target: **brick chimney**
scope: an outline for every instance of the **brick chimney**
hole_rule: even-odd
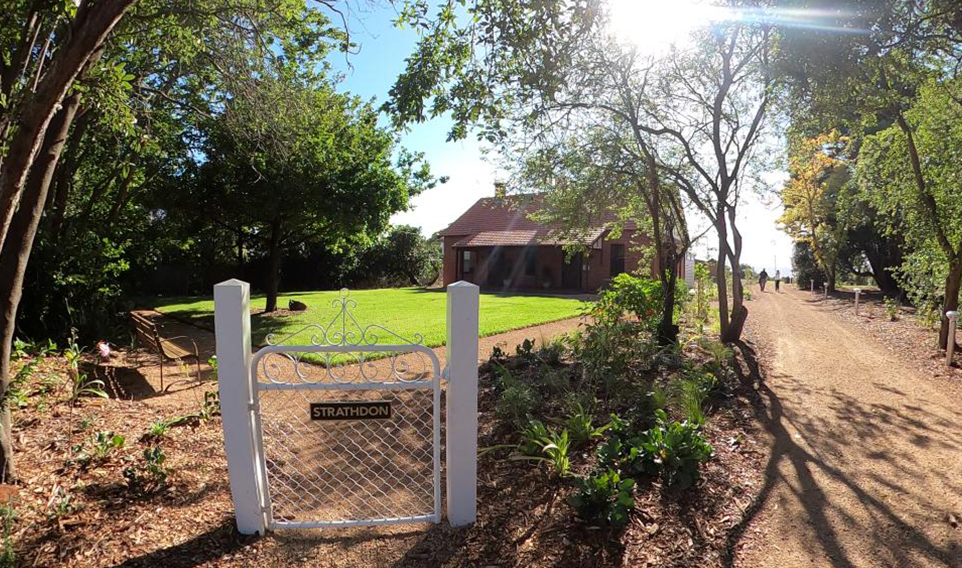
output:
[[[497,181],[494,184],[495,191],[494,196],[497,199],[504,199],[506,196],[507,186],[505,182]]]

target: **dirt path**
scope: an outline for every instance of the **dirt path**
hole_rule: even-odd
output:
[[[962,566],[962,527],[955,526],[962,515],[962,388],[915,372],[878,343],[833,315],[819,298],[786,285],[781,294],[753,292],[756,299],[749,304],[752,335],[760,340],[758,347],[770,364],[767,378],[758,389],[768,408],[762,417],[771,436],[771,452],[760,508],[745,532],[747,545],[738,551],[735,565],[743,567],[895,567]]]

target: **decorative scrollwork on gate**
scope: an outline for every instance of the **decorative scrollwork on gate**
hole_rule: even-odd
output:
[[[364,352],[340,351],[338,352],[266,352],[259,360],[260,376],[272,383],[306,383],[310,384],[331,383],[335,384],[405,382],[429,380],[435,372],[434,362],[430,356],[420,351],[398,352]],[[311,359],[305,359],[304,355],[310,353]]]
[[[351,311],[358,305],[350,296],[347,289],[342,289],[339,297],[331,302],[337,313],[327,325],[312,324],[279,339],[270,333],[266,338],[267,347],[254,359],[261,377],[274,384],[334,384],[410,382],[431,379],[437,371],[437,359],[431,351],[424,346],[424,338],[420,333],[409,339],[381,325],[361,325]],[[305,339],[294,344],[295,337]]]
[[[395,332],[381,325],[373,324],[362,326],[351,311],[357,307],[357,302],[351,298],[347,288],[341,288],[339,298],[332,300],[331,305],[339,311],[327,325],[317,324],[310,324],[295,332],[278,339],[271,333],[266,336],[266,344],[271,345],[281,345],[296,337],[301,337],[305,332],[312,331],[309,340],[309,344],[315,346],[373,346],[383,342],[382,338],[404,344],[423,345],[424,339],[423,334],[417,333],[411,338],[406,338]]]

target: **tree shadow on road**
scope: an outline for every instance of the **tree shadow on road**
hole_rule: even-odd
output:
[[[835,400],[829,407],[835,414],[830,422],[815,423],[787,412],[782,400],[766,383],[764,370],[760,367],[754,347],[749,341],[736,344],[741,356],[740,380],[754,386],[760,396],[753,404],[757,419],[772,437],[771,454],[765,468],[765,482],[756,499],[728,539],[725,566],[734,566],[736,550],[748,527],[780,484],[788,484],[780,470],[786,461],[799,482],[797,487],[789,487],[805,516],[796,524],[810,526],[817,537],[817,543],[832,567],[853,568],[861,563],[842,540],[839,529],[844,527],[857,532],[865,550],[873,551],[880,563],[903,566],[918,565],[920,559],[933,566],[962,566],[962,551],[955,543],[939,544],[919,528],[903,520],[878,491],[872,492],[871,482],[891,495],[914,498],[920,464],[913,463],[914,456],[892,455],[887,452],[886,437],[878,426],[887,425],[886,431],[912,440],[921,447],[927,444],[948,444],[942,449],[959,451],[958,445],[950,442],[945,420],[934,416],[910,416],[901,408],[867,403],[837,392],[816,394]],[[870,460],[902,463],[903,475],[889,477],[867,472],[864,479],[856,479],[834,465],[861,451]],[[872,519],[870,526],[859,526],[860,521],[845,512],[824,482],[826,478],[839,483],[858,500],[860,509]],[[795,384],[789,395],[815,399],[815,393],[807,385]],[[958,495],[961,488],[953,486],[946,478],[945,492]],[[933,509],[930,522],[942,523]],[[933,508],[937,508],[939,496],[931,494]],[[792,435],[789,427],[802,434]]]

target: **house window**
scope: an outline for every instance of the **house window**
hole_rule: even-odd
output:
[[[610,246],[610,276],[613,277],[625,272],[625,245],[613,243]]]
[[[532,247],[525,249],[524,258],[524,272],[525,276],[532,277],[536,275],[537,263],[537,249]]]
[[[473,266],[473,256],[472,251],[466,250],[462,250],[462,273],[466,274],[472,272]]]

